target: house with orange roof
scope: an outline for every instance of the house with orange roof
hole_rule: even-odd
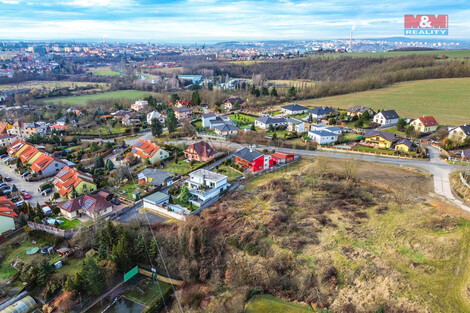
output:
[[[1,196],[0,199],[0,237],[7,232],[14,230],[15,230],[15,218],[18,217],[17,213],[13,210],[17,209],[16,205],[5,196]]]
[[[63,197],[71,196],[74,189],[77,195],[81,195],[93,192],[93,191],[97,190],[97,185],[94,183],[92,175],[87,173],[82,172],[68,166],[66,166],[56,174],[53,179],[52,182],[57,192]]]
[[[416,119],[411,122],[410,125],[414,127],[415,131],[422,133],[428,133],[436,131],[439,125],[437,121],[435,120],[433,116],[424,116]]]
[[[23,164],[25,163],[29,165],[30,165],[40,156],[44,153],[35,147],[31,145],[30,145],[20,153],[19,156],[20,159]]]
[[[66,166],[65,162],[55,157],[51,156],[46,153],[44,153],[34,160],[31,165],[31,170],[34,172],[44,176],[45,177],[49,177],[54,176],[61,170]]]
[[[156,163],[164,159],[168,158],[170,154],[166,151],[157,145],[153,142],[144,139],[140,139],[136,144],[132,146],[132,153],[137,157],[144,160],[148,160],[152,163]]]
[[[22,137],[22,133],[23,123],[17,120],[12,125],[12,127],[7,130],[7,133],[11,135],[15,135],[21,137]]]
[[[31,145],[25,141],[19,138],[18,138],[7,148],[7,152],[10,156],[17,157],[27,148]]]
[[[0,122],[0,134],[8,134],[8,130],[12,128],[12,125],[10,123],[6,122]]]

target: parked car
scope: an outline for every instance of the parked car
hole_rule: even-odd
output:
[[[23,194],[27,192],[26,191],[25,189],[21,189],[21,193]]]
[[[8,157],[8,154],[2,154],[0,157],[0,159],[4,159],[4,158]]]
[[[8,163],[9,161],[13,160],[13,157],[8,157],[4,159],[4,163]]]
[[[25,200],[30,199],[31,199],[31,195],[30,194],[26,192],[26,193],[23,194],[23,199],[27,199]]]
[[[20,201],[15,202],[15,204],[17,207],[21,207],[24,202],[24,200],[20,200]]]
[[[8,182],[10,182],[12,180],[11,177],[7,176],[3,178],[5,179],[4,180]]]
[[[21,177],[24,178],[31,174],[30,172],[26,172],[22,174]]]
[[[116,198],[112,198],[110,202],[116,205],[120,205],[122,203]]]
[[[52,190],[51,188],[46,188],[48,189],[43,190],[41,193],[42,196],[46,196],[53,191]]]
[[[0,188],[3,188],[8,186],[9,185],[5,182],[0,184]]]
[[[4,195],[8,195],[12,193],[12,189],[6,189],[2,191]]]

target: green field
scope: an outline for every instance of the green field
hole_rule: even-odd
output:
[[[60,228],[65,229],[74,229],[79,227],[82,222],[81,221],[77,219],[69,220],[65,218],[60,218],[58,219],[64,221],[64,223],[60,224]]]
[[[400,116],[410,118],[416,118],[423,115],[433,115],[439,123],[449,125],[460,125],[470,122],[470,78],[450,78],[448,79],[441,79],[423,80],[396,84],[390,87],[374,90],[355,93],[344,95],[299,101],[298,104],[312,107],[317,106],[331,106],[335,108],[346,109],[354,105],[362,105],[370,107],[375,110],[388,109],[395,109]]]
[[[244,175],[240,172],[226,165],[220,165],[215,169],[213,170],[216,172],[225,175],[228,177],[228,181],[232,181],[239,177]]]
[[[279,299],[268,295],[256,295],[250,299],[245,308],[245,313],[294,313],[315,312],[311,307],[307,305],[288,302]]]
[[[241,113],[234,113],[230,115],[230,117],[234,122],[238,124],[243,125],[253,124],[256,117],[249,115]]]
[[[33,88],[40,89],[44,88],[49,89],[69,87],[69,88],[73,88],[76,86],[80,87],[84,87],[90,85],[94,86],[97,85],[101,87],[104,87],[108,85],[107,83],[84,82],[64,81],[28,81],[20,83],[12,84],[4,84],[0,85],[0,90],[22,89],[23,88]]]
[[[122,73],[111,70],[96,70],[98,71],[94,71],[93,74],[95,76],[118,76]]]
[[[167,161],[164,167],[164,170],[175,173],[181,174],[185,174],[187,173],[196,167],[202,164],[204,162],[194,162],[192,167],[190,163],[185,161],[184,157],[178,159],[178,163],[175,163],[175,160]]]
[[[66,104],[81,105],[86,105],[88,101],[93,101],[107,99],[115,99],[124,98],[134,100],[145,97],[152,94],[151,92],[147,92],[134,90],[121,90],[117,91],[114,91],[89,95],[81,96],[77,96],[63,97],[55,98],[46,102],[60,103],[59,102]]]

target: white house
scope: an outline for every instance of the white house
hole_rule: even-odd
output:
[[[287,125],[287,120],[283,118],[273,118],[269,116],[262,116],[264,117],[259,117],[255,119],[255,126],[258,127],[262,129],[268,129],[271,124],[275,128],[281,126]]]
[[[467,138],[470,137],[470,125],[465,124],[465,125],[460,126],[451,130],[449,133],[448,138],[450,138],[452,141],[461,143],[462,142]]]
[[[216,173],[203,169],[199,169],[189,174],[189,178],[185,182],[187,185],[189,190],[192,195],[189,200],[193,204],[199,207],[218,196],[222,191],[227,190],[230,186],[227,181],[227,176]]]
[[[309,110],[309,108],[300,105],[293,103],[295,104],[288,105],[281,107],[281,111],[285,114],[287,115],[291,115],[307,113]]]
[[[0,237],[5,233],[9,231],[15,230],[15,218],[18,217],[14,210],[16,207],[11,201],[6,198],[6,196],[1,196],[0,199]]]
[[[328,131],[334,133],[338,135],[342,133],[342,129],[334,126],[318,125],[312,125],[310,128],[311,131]]]
[[[212,112],[210,113],[204,114],[201,116],[202,120],[202,125],[205,129],[206,128],[210,126],[209,122],[212,120],[216,120],[217,118],[217,116]]]
[[[376,114],[373,119],[373,122],[384,126],[385,125],[392,125],[397,124],[399,117],[395,110],[385,110]]]
[[[63,161],[47,154],[48,153],[42,153],[39,157],[35,159],[31,165],[30,169],[36,173],[41,173],[45,177],[50,177],[54,176],[66,166],[67,164]]]
[[[292,131],[294,131],[298,133],[302,133],[305,132],[305,122],[299,119],[289,118],[291,119],[287,119],[287,130]]]
[[[147,114],[147,123],[150,124],[151,124],[153,119],[156,119],[163,125],[165,122],[166,117],[164,115],[157,111],[153,111]]]
[[[309,131],[308,133],[308,137],[312,139],[312,141],[314,141],[321,145],[333,143],[337,141],[338,139],[338,134],[333,132],[326,129],[322,130],[317,130]]]
[[[310,111],[310,115],[311,115],[313,119],[322,119],[326,117],[333,116],[337,115],[338,113],[337,111],[331,108],[327,107],[316,107]]]
[[[133,110],[137,112],[139,112],[146,108],[148,104],[148,101],[142,100],[136,100],[135,103],[131,105],[131,110]]]

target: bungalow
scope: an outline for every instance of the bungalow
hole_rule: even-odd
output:
[[[130,108],[135,111],[138,112],[139,112],[145,109],[148,105],[148,101],[142,100],[138,100],[133,104],[132,104]]]
[[[385,111],[381,111],[375,115],[374,114],[373,121],[373,122],[382,125],[382,126],[387,125],[393,125],[397,124],[399,117],[395,110],[383,110]]]
[[[414,120],[409,124],[414,127],[415,131],[422,133],[430,133],[436,131],[439,125],[433,116],[424,116]]]
[[[186,119],[190,119],[192,116],[193,112],[191,109],[184,107],[180,108],[177,108],[174,110],[175,116],[178,120]]]
[[[394,149],[394,150],[399,151],[408,152],[413,149],[413,144],[410,140],[406,139],[401,139],[395,144]]]
[[[299,119],[292,118],[288,118],[290,119],[287,119],[287,130],[294,132],[301,133],[305,132],[305,122]]]
[[[225,110],[230,111],[236,109],[234,110],[241,108],[246,106],[246,100],[242,98],[233,96],[231,96],[225,100],[223,104],[225,109]],[[238,104],[238,108],[237,107],[237,102]]]
[[[273,118],[269,116],[262,116],[264,117],[260,117],[256,118],[254,123],[256,127],[258,127],[262,129],[268,129],[271,125],[275,128],[282,126],[287,125],[287,120],[283,118]]]
[[[370,131],[370,130],[365,133],[364,137],[365,143],[372,144],[380,148],[390,148],[397,139],[397,135],[393,133],[384,132],[378,131]]]
[[[285,114],[288,115],[303,114],[308,112],[309,110],[309,108],[300,105],[293,103],[295,104],[292,104],[281,107],[281,111]]]
[[[325,129],[321,129],[310,131],[308,132],[308,136],[311,140],[316,142],[321,145],[333,143],[337,141],[338,141],[338,134],[328,130],[327,128],[323,128]]]
[[[56,125],[63,126],[71,126],[75,127],[77,124],[78,120],[72,117],[64,116],[56,120],[54,124]]]
[[[68,200],[58,206],[60,210],[61,214],[70,219],[80,217],[84,214],[93,219],[96,220],[105,216],[111,213],[113,208],[112,204],[104,199],[99,195],[95,194],[89,195],[83,195],[73,199]]]
[[[296,159],[296,156],[293,154],[289,154],[276,152],[272,154],[271,153],[271,157],[275,163],[280,164],[290,163]]]
[[[189,178],[185,181],[192,196],[189,198],[189,202],[199,207],[207,203],[211,200],[219,196],[221,192],[227,190],[230,185],[227,181],[228,177],[227,176],[216,173],[203,169],[199,169],[189,174]]]
[[[310,114],[313,119],[321,119],[338,115],[338,112],[335,110],[331,108],[327,107],[316,107],[310,111]]]
[[[15,230],[15,220],[18,216],[17,213],[13,210],[17,209],[16,205],[5,196],[1,196],[0,199],[0,237],[7,232]]]
[[[214,130],[216,134],[223,136],[228,136],[237,135],[239,130],[240,129],[235,126],[230,124],[224,124],[218,125],[214,127]]]
[[[203,141],[201,141],[196,143],[192,144],[186,148],[183,152],[186,158],[190,161],[195,160],[193,161],[205,162],[211,160],[215,157],[215,153],[216,151],[207,143]]]
[[[146,117],[147,121],[148,124],[151,125],[154,118],[155,119],[157,120],[163,125],[165,122],[166,117],[164,115],[157,111],[153,111],[149,113],[148,113]]]
[[[342,129],[338,127],[333,126],[319,125],[311,125],[310,131],[328,131],[333,133],[337,135],[339,135],[342,133]]]
[[[157,187],[162,186],[169,186],[173,184],[173,173],[161,170],[159,170],[155,168],[144,168],[137,176],[139,183],[144,184],[148,183],[152,185]]]
[[[237,166],[238,164],[245,168],[249,168],[251,172],[256,172],[271,168],[273,165],[273,160],[267,155],[265,155],[251,148],[245,147],[238,151],[234,154]]]
[[[375,114],[373,110],[370,108],[364,106],[356,105],[346,110],[346,114],[349,116],[354,117],[359,117],[367,111],[369,115],[369,116],[373,116]]]
[[[459,127],[452,129],[449,133],[448,138],[455,142],[460,143],[464,142],[466,139],[470,137],[470,125],[469,125],[466,124]]]
[[[168,158],[170,154],[151,141],[140,139],[136,144],[132,146],[132,153],[137,157],[144,160],[148,160],[152,163],[156,163],[164,159]]]
[[[66,163],[61,160],[47,154],[48,153],[44,153],[33,161],[31,165],[31,170],[36,173],[43,175],[45,177],[49,177],[54,176],[61,170],[66,166]]]
[[[87,173],[82,172],[68,166],[66,166],[53,177],[52,183],[57,191],[62,197],[71,196],[72,191],[75,190],[76,195],[81,195],[92,192],[97,190],[97,185],[94,183],[92,175]]]

